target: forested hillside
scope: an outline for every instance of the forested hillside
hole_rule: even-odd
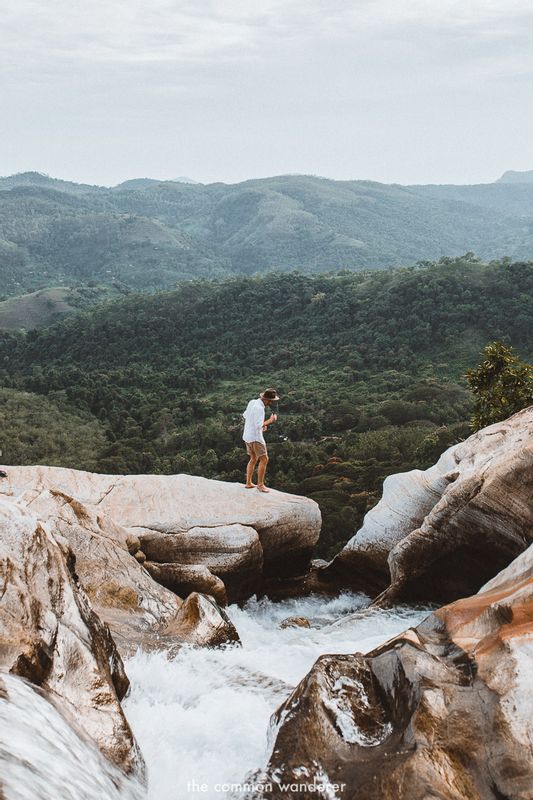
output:
[[[0,334],[0,445],[5,463],[44,462],[112,472],[188,472],[241,481],[246,460],[241,441],[241,413],[248,399],[270,384],[281,391],[280,420],[269,432],[271,454],[270,481],[276,487],[311,495],[321,504],[325,521],[320,553],[329,553],[350,536],[366,510],[375,502],[383,477],[392,472],[429,464],[448,444],[467,434],[472,402],[463,377],[466,369],[474,367],[487,340],[500,339],[513,344],[524,358],[533,356],[533,262],[496,262],[486,265],[469,256],[420,267],[319,276],[292,273],[183,283],[174,292],[131,296],[77,314],[38,332]],[[34,425],[26,426],[34,402]],[[16,397],[23,393],[19,413]]]
[[[385,268],[472,250],[486,259],[501,258],[528,259],[533,246],[533,183],[499,183],[476,186],[401,186],[362,181],[335,181],[308,176],[285,176],[248,181],[240,184],[190,184],[144,179],[129,181],[114,188],[89,186],[51,179],[34,172],[0,179],[0,295],[16,295],[44,287],[82,285],[92,282],[121,285],[143,290],[172,288],[178,280],[298,270],[306,274],[343,269]]]
[[[109,285],[90,287],[56,287],[38,290],[31,293],[0,300],[0,329],[15,330],[20,329],[31,330],[49,325],[58,318],[68,314],[77,313],[80,309],[89,308],[104,300],[130,293],[127,288]]]

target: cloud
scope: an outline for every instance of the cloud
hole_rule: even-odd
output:
[[[506,168],[529,168],[533,119],[529,111],[533,79],[533,5],[530,0],[90,0],[0,0],[0,86],[3,122],[0,132],[0,174],[32,166],[52,173],[105,182],[140,173],[160,175],[189,174],[204,180],[232,179],[290,171],[396,180],[404,182],[497,175]]]
[[[356,42],[367,37],[393,37],[415,31],[432,36],[451,36],[489,43],[520,35],[533,22],[533,9],[528,0],[386,0],[240,0],[136,0],[49,0],[45,3],[40,0],[1,0],[3,43],[0,59],[6,64],[23,61],[34,64],[45,60],[50,64],[85,62],[117,64],[214,63],[255,60],[263,58],[285,46],[298,48],[314,41],[351,39]]]

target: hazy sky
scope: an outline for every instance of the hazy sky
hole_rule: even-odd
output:
[[[507,169],[533,169],[533,2],[523,0],[191,0],[0,0],[0,175],[32,169],[73,180],[109,185],[136,176],[170,178],[186,175],[201,181],[232,181],[283,173],[312,173],[340,179],[365,178],[388,182],[488,182]]]

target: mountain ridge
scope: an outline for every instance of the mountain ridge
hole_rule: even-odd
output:
[[[180,280],[299,270],[307,274],[331,271],[389,268],[473,251],[486,260],[508,256],[514,260],[529,259],[533,251],[533,183],[498,183],[467,186],[382,184],[374,181],[338,181],[312,176],[283,176],[253,179],[237,184],[206,184],[134,179],[134,185],[107,188],[57,181],[36,172],[0,179],[0,274],[5,295],[12,296],[58,285],[79,286],[94,281],[107,284],[117,283],[138,290],[170,289]]]
[[[492,186],[499,183],[515,180],[523,180],[528,182],[533,179],[533,170],[505,170],[500,177],[493,181],[466,183],[406,183],[378,181],[370,178],[331,178],[327,176],[311,173],[287,172],[236,181],[215,181],[209,182],[199,181],[188,176],[180,176],[173,178],[165,178],[135,177],[123,180],[116,184],[91,184],[58,178],[37,170],[27,170],[0,177],[0,187],[5,184],[15,185],[30,184],[57,183],[86,188],[114,189],[137,183],[140,187],[145,181],[147,186],[154,184],[171,183],[183,183],[208,187],[216,185],[235,186],[253,182],[267,181],[282,178],[307,178],[338,183],[357,183],[409,188],[414,187],[439,187],[443,186],[452,187],[467,187]]]
[[[506,170],[499,179],[497,179],[496,183],[528,183],[533,182],[533,170],[518,171],[512,170]]]

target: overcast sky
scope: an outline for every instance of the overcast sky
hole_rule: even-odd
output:
[[[237,180],[286,173],[311,173],[339,179],[355,178],[404,183],[471,183],[492,181],[507,169],[533,169],[533,2],[527,0],[182,0],[0,0],[0,175],[35,169],[61,178],[110,185],[132,177],[172,178],[185,175],[204,182]]]

